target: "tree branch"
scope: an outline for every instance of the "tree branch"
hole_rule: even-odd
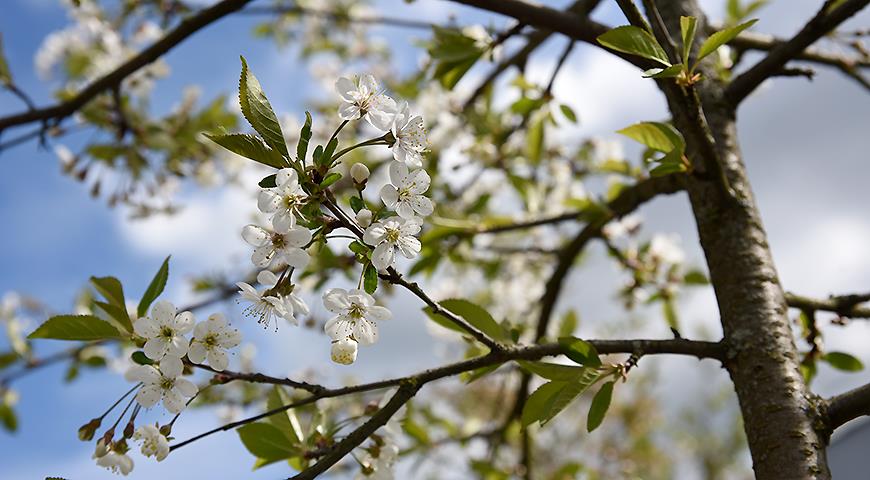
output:
[[[870,318],[870,307],[862,307],[858,305],[870,301],[870,293],[864,294],[856,294],[835,296],[831,296],[826,299],[815,299],[786,292],[785,297],[789,306],[803,310],[820,311],[827,311],[832,312],[844,317],[855,318]]]
[[[323,390],[298,401],[287,404],[250,417],[223,425],[195,436],[171,446],[172,451],[216,433],[233,429],[294,408],[314,403],[321,399],[332,398],[405,385],[413,385],[418,388],[430,382],[487,366],[498,365],[514,360],[535,360],[543,357],[561,355],[564,347],[556,343],[538,345],[509,347],[498,351],[492,351],[486,355],[431,369],[412,375],[351,386]],[[725,350],[722,343],[681,339],[653,340],[586,340],[601,354],[613,354],[624,353],[637,355],[658,354],[671,354],[693,356],[699,359],[713,359],[724,362]],[[256,382],[256,377],[245,380]]]
[[[94,81],[69,100],[50,106],[27,111],[0,118],[0,133],[10,127],[38,121],[46,122],[50,120],[57,123],[69,116],[98,95],[121,84],[124,79],[141,68],[153,62],[194,33],[229,14],[240,9],[252,0],[224,0],[184,20],[175,28],[162,38],[106,75]]]
[[[300,14],[315,17],[324,18],[336,22],[344,21],[361,24],[378,24],[406,28],[430,30],[437,25],[429,22],[409,19],[386,16],[361,16],[351,15],[342,11],[309,8],[297,5],[290,6],[255,6],[247,7],[239,11],[240,14],[251,14],[255,15],[262,14],[272,15],[281,14]]]
[[[731,82],[725,92],[725,99],[735,107],[766,79],[782,69],[788,61],[796,58],[809,46],[866,6],[870,0],[847,0],[841,5],[832,11],[827,11],[833,3],[829,0],[825,2],[819,11],[794,37],[772,49],[766,57]]]
[[[827,423],[828,431],[832,432],[841,426],[861,416],[870,415],[870,384],[866,384],[862,386],[833,397],[826,401]]]

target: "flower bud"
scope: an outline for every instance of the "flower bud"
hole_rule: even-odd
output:
[[[370,175],[370,171],[364,164],[360,163],[355,163],[350,170],[351,175],[355,183],[360,184],[365,183],[368,179]]]
[[[78,429],[78,436],[80,440],[85,441],[90,441],[94,436],[96,430],[100,427],[101,423],[101,418],[95,418]]]
[[[109,447],[106,442],[104,438],[100,438],[97,442],[93,458],[100,458],[106,455],[109,451]]]
[[[358,345],[356,341],[346,337],[345,339],[333,342],[331,350],[331,358],[333,362],[344,365],[350,365],[355,361],[358,349]]]
[[[368,227],[372,223],[373,215],[371,211],[367,209],[361,209],[356,215],[355,219],[360,226],[364,228]]]

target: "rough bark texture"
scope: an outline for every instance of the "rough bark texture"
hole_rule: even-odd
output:
[[[817,416],[812,397],[800,375],[798,353],[790,327],[785,298],[771,255],[767,239],[746,173],[736,135],[735,112],[722,98],[722,86],[704,72],[707,79],[698,84],[697,89],[715,145],[716,152],[739,202],[728,202],[711,174],[708,179],[691,178],[687,188],[718,304],[729,358],[726,364],[738,396],[756,477],[762,479],[830,478],[825,456],[825,437],[814,428]],[[702,163],[698,156],[705,150],[687,132],[694,128],[685,103],[671,91],[668,98],[676,126],[686,135],[689,155],[695,163]],[[693,15],[703,21],[701,12],[694,0],[660,1],[658,5],[669,29],[679,38],[679,15]]]

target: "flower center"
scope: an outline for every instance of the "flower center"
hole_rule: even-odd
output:
[[[286,210],[291,211],[298,209],[298,207],[302,205],[303,201],[303,196],[299,195],[284,195],[282,199],[283,205]]]
[[[366,309],[365,306],[356,303],[352,303],[348,311],[348,316],[354,319],[361,319],[364,317]]]
[[[174,385],[174,379],[166,377],[162,377],[160,384],[160,387],[164,390],[170,390]]]
[[[218,345],[218,339],[216,334],[208,334],[203,341],[203,344],[208,347],[214,347]]]
[[[160,331],[160,336],[167,339],[171,339],[174,335],[174,332],[172,328],[168,326],[163,326]]]
[[[386,232],[385,237],[388,242],[392,243],[396,243],[400,237],[401,233],[399,229],[391,228],[386,228],[385,230]]]
[[[271,240],[274,247],[279,250],[284,248],[286,245],[285,236],[280,234],[276,233],[272,235],[272,239]]]

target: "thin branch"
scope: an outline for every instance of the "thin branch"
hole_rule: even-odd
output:
[[[235,381],[242,381],[251,383],[255,383],[287,386],[292,388],[306,391],[313,394],[318,394],[328,389],[320,385],[299,381],[295,381],[288,378],[280,378],[267,375],[260,373],[252,373],[229,371],[230,370],[219,371],[207,365],[190,362],[186,362],[189,366],[213,373],[216,380],[223,384]]]
[[[544,91],[544,96],[547,97],[552,93],[555,81],[565,62],[573,49],[575,44],[574,40],[569,39],[569,40],[558,60]]]
[[[358,385],[324,390],[300,400],[281,406],[253,416],[223,425],[195,436],[171,446],[172,451],[196,441],[219,432],[233,429],[285,411],[314,403],[321,399],[332,398],[405,385],[421,386],[430,382],[487,366],[499,365],[512,360],[533,360],[562,354],[564,348],[557,343],[505,348],[499,351],[492,351],[486,355],[427,370],[413,375],[384,380]],[[721,342],[696,341],[681,339],[655,340],[587,340],[601,354],[613,354],[624,353],[637,355],[660,354],[671,354],[693,356],[699,359],[713,359],[724,362],[725,350]]]
[[[98,95],[118,85],[128,76],[156,60],[177,45],[196,32],[216,21],[242,8],[252,0],[224,0],[184,20],[175,28],[158,41],[106,75],[94,81],[69,100],[50,106],[27,111],[0,118],[0,132],[10,127],[36,121],[61,120],[71,115]]]
[[[792,38],[776,47],[763,59],[731,82],[725,92],[725,97],[732,105],[736,106],[766,79],[781,69],[790,60],[794,59],[809,46],[866,6],[870,0],[847,0],[831,12],[827,11],[833,2],[826,1],[817,14]]]
[[[295,5],[291,6],[253,6],[247,7],[239,11],[239,14],[250,14],[255,15],[264,14],[269,15],[294,14],[298,14],[322,18],[336,22],[348,22],[360,24],[375,24],[415,29],[430,30],[438,25],[429,22],[388,16],[373,16],[351,15],[347,13],[334,10],[317,9]]]
[[[862,386],[833,397],[827,400],[827,425],[830,433],[850,421],[862,416],[870,415],[870,384],[866,384]]]
[[[870,68],[870,59],[853,59],[832,53],[825,52],[811,47],[805,49],[794,56],[792,60],[799,60],[836,67],[844,67]],[[770,35],[749,31],[744,31],[729,43],[730,47],[740,50],[770,51],[781,46],[787,41]],[[725,27],[717,25],[711,25],[707,32],[711,34]]]
[[[791,307],[809,311],[829,311],[848,318],[870,318],[870,307],[861,307],[860,304],[870,301],[870,293],[864,294],[853,294],[847,295],[831,296],[826,299],[818,299],[802,296],[787,292],[785,295],[787,304]]]

